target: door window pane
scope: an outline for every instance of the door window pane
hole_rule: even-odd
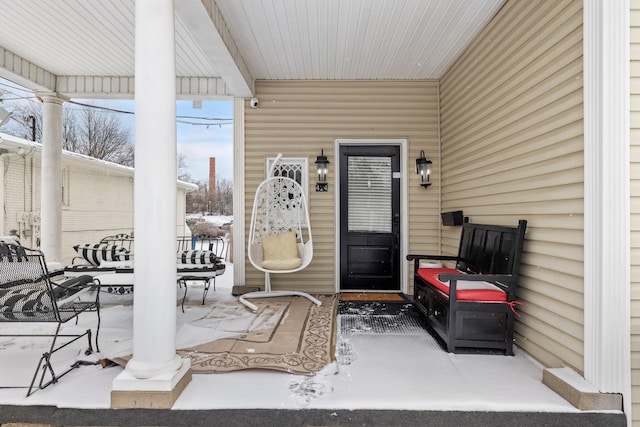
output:
[[[348,232],[373,232],[390,233],[392,229],[392,211],[391,184],[392,178],[391,161],[389,157],[348,156]]]

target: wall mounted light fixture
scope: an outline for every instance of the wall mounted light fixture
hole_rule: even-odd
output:
[[[315,163],[317,168],[318,180],[316,187],[316,192],[327,192],[328,190],[327,176],[328,170],[328,166],[329,162],[322,149],[320,156],[317,156]]]
[[[425,153],[421,149],[420,156],[416,161],[416,173],[421,175],[421,181],[420,185],[425,188],[431,185],[430,180],[430,176],[431,170],[430,166],[432,163],[431,161],[425,158]]]

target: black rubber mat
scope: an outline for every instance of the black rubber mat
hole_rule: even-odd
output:
[[[403,302],[379,302],[357,301],[340,301],[338,316],[341,334],[349,335],[354,334],[395,334],[404,335],[427,334],[426,325],[423,319],[414,309],[411,303]]]
[[[395,315],[410,312],[414,312],[413,304],[405,301],[339,301],[338,314],[367,315]]]

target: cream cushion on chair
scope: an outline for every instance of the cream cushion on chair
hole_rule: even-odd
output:
[[[291,231],[286,233],[280,234],[266,235],[262,237],[263,260],[261,264],[263,268],[271,270],[289,270],[297,268],[302,264],[302,260],[298,256],[296,233]]]

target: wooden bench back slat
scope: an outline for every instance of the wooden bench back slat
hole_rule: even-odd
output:
[[[461,271],[473,274],[508,274],[517,276],[519,271],[520,259],[526,226],[526,220],[521,220],[518,227],[510,227],[474,224],[467,222],[463,224],[456,268]]]

